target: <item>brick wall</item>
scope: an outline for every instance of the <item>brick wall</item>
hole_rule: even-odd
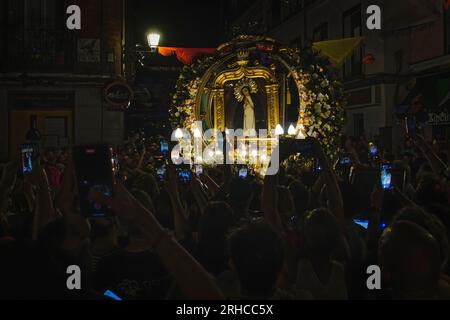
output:
[[[122,39],[123,17],[123,0],[77,0],[76,4],[80,6],[82,13],[82,30],[77,32],[78,39],[100,39],[101,63],[78,63],[77,70],[80,73],[94,72],[122,74]]]

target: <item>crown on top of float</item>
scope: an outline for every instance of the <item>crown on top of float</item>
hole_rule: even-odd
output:
[[[238,64],[241,65],[246,65],[249,61],[248,62],[249,56],[249,52],[246,50],[240,50],[237,52],[237,56]]]

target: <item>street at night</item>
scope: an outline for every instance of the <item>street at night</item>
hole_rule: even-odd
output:
[[[166,318],[286,318],[289,313],[315,301],[324,301],[450,300],[450,142],[450,0],[220,0],[200,1],[98,0],[0,0],[0,300],[93,300],[120,304],[131,301],[170,301],[167,305],[150,304]]]

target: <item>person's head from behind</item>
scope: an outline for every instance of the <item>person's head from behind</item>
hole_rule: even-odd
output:
[[[279,186],[277,187],[278,197],[278,211],[280,215],[283,219],[285,221],[287,221],[294,216],[295,216],[295,207],[293,198],[290,191],[287,187],[283,186]]]
[[[229,198],[230,204],[234,210],[243,211],[248,211],[252,200],[253,195],[253,191],[252,186],[246,179],[236,178],[231,181],[230,186],[230,191]]]
[[[200,242],[203,238],[207,238],[219,234],[225,236],[225,234],[232,225],[233,221],[233,213],[231,207],[225,202],[218,201],[216,202],[212,202],[207,205],[203,211],[202,215],[199,222],[199,230]]]
[[[50,148],[45,151],[45,158],[47,161],[47,162],[51,164],[54,163],[55,159],[55,153],[54,149]]]
[[[136,243],[140,243],[145,241],[145,235],[140,227],[126,221],[119,219],[120,227],[124,229],[129,238],[130,244]],[[144,192],[140,190],[133,189],[131,192],[132,196],[145,208],[151,211],[153,204],[151,199],[149,195]]]
[[[206,206],[199,222],[199,240],[197,250],[197,256],[201,264],[210,272],[214,274],[218,274],[226,270],[228,261],[226,242],[226,236],[233,224],[233,215],[231,207],[224,202],[212,202]]]
[[[148,174],[143,174],[136,179],[133,184],[133,188],[141,190],[147,193],[152,199],[156,199],[160,192],[157,181],[156,180],[153,175]]]
[[[156,197],[155,206],[155,210],[154,214],[158,221],[162,226],[166,228],[173,229],[174,227],[174,223],[171,204],[170,197],[166,190],[161,190],[161,191],[157,198]]]
[[[242,294],[251,298],[266,299],[271,297],[275,290],[278,277],[283,265],[284,254],[282,241],[272,228],[265,223],[250,223],[232,233],[229,241],[230,259],[230,263],[233,269],[237,272],[240,282]]]
[[[406,207],[401,210],[398,213],[393,219],[392,223],[403,221],[407,221],[412,222],[420,226],[425,229],[435,238],[439,245],[441,260],[441,265],[444,267],[447,262],[450,250],[447,233],[447,230],[442,222],[435,215],[428,213],[417,207]]]
[[[340,184],[341,192],[343,200],[344,208],[344,214],[346,218],[353,218],[358,212],[358,201],[355,200],[355,196],[356,192],[354,185],[350,183],[347,181],[341,181]]]
[[[308,252],[311,258],[316,257],[321,257],[330,258],[336,249],[340,234],[338,223],[334,215],[327,209],[322,208],[314,210],[306,215],[304,223],[304,236]]]
[[[118,220],[114,217],[109,217],[105,218],[90,219],[89,223],[91,228],[90,232],[91,240],[94,241],[98,239],[111,238],[111,239],[118,236]]]
[[[297,180],[290,183],[289,188],[291,194],[293,198],[295,207],[296,214],[300,217],[304,215],[308,208],[309,204],[309,197],[310,197],[308,188],[301,182]]]
[[[391,287],[396,298],[432,298],[438,285],[441,261],[438,244],[434,237],[426,230],[420,226],[410,221],[399,221],[394,223],[384,231],[379,244],[379,261],[383,278],[384,286]]]

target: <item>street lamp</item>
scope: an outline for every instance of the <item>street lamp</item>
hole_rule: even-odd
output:
[[[152,53],[156,52],[156,50],[159,44],[160,40],[160,35],[156,33],[151,33],[147,35],[148,44],[150,47]]]

